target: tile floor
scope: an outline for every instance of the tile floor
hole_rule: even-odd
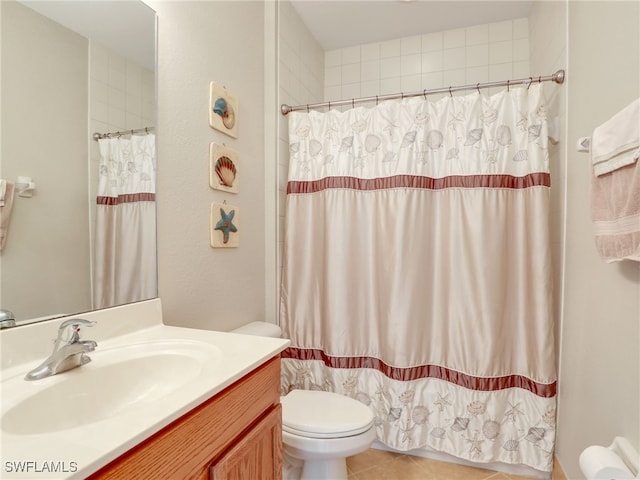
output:
[[[347,458],[348,476],[349,480],[526,480],[531,480],[527,477],[516,476],[479,468],[475,468],[408,455],[374,449],[369,449],[361,454]],[[553,474],[553,480],[567,480],[556,462]]]

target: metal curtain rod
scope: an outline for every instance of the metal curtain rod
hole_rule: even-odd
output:
[[[132,135],[136,133],[149,133],[156,127],[146,127],[138,129],[135,129],[124,131],[105,133],[94,132],[92,136],[93,140],[97,141],[97,140],[106,138],[117,137],[124,135]]]
[[[552,81],[558,84],[564,83],[565,77],[565,71],[561,69],[550,75],[546,76],[530,77],[512,80],[508,80],[449,87],[405,93],[382,95],[319,103],[293,106],[285,104],[281,104],[281,112],[284,116],[293,111],[306,110],[327,107],[347,105],[352,105],[352,108],[357,103],[376,101],[376,102],[393,99],[401,98],[405,98],[443,93],[447,93],[451,94],[459,91],[480,89],[503,86],[522,85],[530,86],[534,82],[542,83],[540,82]]]

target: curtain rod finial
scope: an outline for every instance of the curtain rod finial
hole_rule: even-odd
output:
[[[553,77],[553,81],[558,84],[563,84],[565,80],[565,70],[562,69],[557,71],[551,76]]]
[[[286,115],[292,111],[292,107],[286,104],[282,104],[281,107],[281,111],[282,115]]]

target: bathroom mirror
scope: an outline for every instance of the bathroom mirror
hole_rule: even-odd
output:
[[[2,228],[9,218],[6,240],[0,252],[0,308],[12,311],[20,324],[97,309],[94,293],[96,288],[94,250],[100,150],[91,134],[155,127],[155,80],[156,14],[149,6],[138,0],[114,1],[6,1],[0,2],[1,37],[1,136],[0,178],[13,183],[20,177],[31,178],[33,188],[14,196],[9,217],[3,207]],[[151,269],[155,275],[155,217],[152,232],[147,234],[154,261]],[[158,296],[155,277],[152,292],[132,301]],[[114,306],[108,302],[99,307]],[[136,264],[128,270],[137,271]]]

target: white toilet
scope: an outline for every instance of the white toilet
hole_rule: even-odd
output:
[[[346,457],[360,453],[368,449],[376,437],[371,409],[360,402],[349,397],[330,392],[305,390],[293,390],[281,399],[282,408],[283,442],[285,453],[304,462],[300,479],[347,480]]]
[[[293,390],[285,396],[281,397],[283,433],[283,445],[284,455],[303,462],[301,480],[347,480],[346,457],[360,453],[368,449],[376,437],[373,414],[370,408],[358,401],[346,396],[330,392],[311,390]],[[231,332],[257,335],[279,337],[279,327],[263,322],[253,322]]]

